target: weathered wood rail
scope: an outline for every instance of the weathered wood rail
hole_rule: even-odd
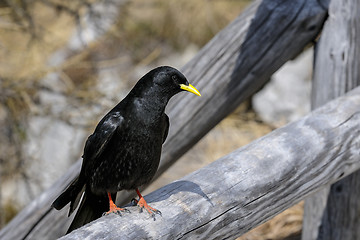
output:
[[[168,111],[171,121],[171,126],[168,138],[164,146],[161,162],[156,178],[162,173],[222,119],[230,113],[243,101],[249,97],[266,83],[274,72],[286,62],[301,52],[305,46],[312,42],[320,32],[327,15],[327,8],[329,0],[310,0],[304,1],[282,0],[273,0],[271,1],[256,1],[233,22],[210,41],[182,70],[187,77],[201,92],[203,96],[199,98],[183,95],[175,97],[169,104]],[[76,164],[51,188],[34,201],[0,232],[0,239],[51,239],[61,236],[66,230],[72,218],[67,218],[67,211],[54,212],[50,207],[51,203],[55,198],[77,174],[79,170],[80,163]],[[129,199],[130,195],[128,192],[121,192],[118,198]],[[223,206],[217,202],[213,202],[214,205]],[[243,197],[251,197],[244,194]],[[255,220],[254,225],[259,224]]]
[[[329,101],[344,94],[355,87],[360,85],[360,48],[359,44],[360,40],[360,2],[356,0],[350,0],[348,1],[331,1],[329,8],[329,16],[324,26],[320,39],[317,43],[312,92],[312,107],[316,108]],[[320,191],[306,199],[305,203],[302,236],[302,240],[343,240],[360,239],[360,229],[359,225],[360,217],[360,203],[359,199],[360,193],[360,171],[358,171],[342,180],[337,182],[331,186],[325,187]]]
[[[121,217],[114,214],[103,217],[61,238],[62,240],[78,239],[233,239],[271,218],[303,199],[308,195],[317,191],[322,187],[335,182],[360,168],[360,87],[343,97],[337,99],[318,109],[301,119],[276,130],[246,146],[237,150],[205,167],[146,196],[147,201],[151,202],[152,206],[162,211],[162,217],[158,216],[154,222],[146,212],[140,213],[136,206],[127,208],[132,212]]]

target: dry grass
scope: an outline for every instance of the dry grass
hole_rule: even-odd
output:
[[[132,55],[137,61],[143,58],[145,53],[149,54],[159,45],[162,49],[167,45],[176,50],[182,50],[190,43],[201,46],[208,42],[216,33],[224,27],[239,14],[250,1],[205,1],[171,0],[167,1],[159,0],[148,1],[144,0],[134,0],[123,11],[124,16],[115,27],[115,32],[122,41],[123,45],[133,50]]]
[[[2,20],[0,24],[0,88],[2,93],[0,99],[0,103],[6,108],[13,119],[24,118],[29,111],[35,111],[36,107],[36,93],[40,87],[39,80],[48,73],[54,71],[47,63],[48,59],[54,51],[64,45],[72,30],[66,27],[73,22],[71,18],[65,14],[59,14],[52,8],[38,3],[38,1],[34,1],[33,7],[27,9],[27,13],[31,18],[32,25],[27,21],[25,16],[19,15],[14,16],[16,12],[21,12],[21,6],[15,5],[1,8],[0,13]]]
[[[48,62],[51,55],[66,44],[71,34],[75,31],[77,20],[84,12],[87,4],[95,1],[78,0],[74,1],[62,1],[50,0],[42,1],[23,2],[28,4],[21,4],[16,1],[10,1],[12,5],[5,5],[0,8],[0,15],[2,19],[0,23],[0,71],[2,95],[0,99],[2,104],[9,108],[14,115],[25,110],[35,109],[36,93],[39,86],[39,80],[52,71],[61,72],[62,79],[72,95],[77,95],[81,97],[88,97],[84,92],[93,80],[93,76],[97,74],[93,71],[94,65],[99,64],[102,68],[106,60],[118,59],[119,52],[124,52],[130,56],[130,63],[138,63],[155,51],[156,56],[150,59],[154,60],[175,50],[182,50],[190,43],[201,46],[226,25],[242,10],[248,1],[237,3],[233,1],[187,1],[139,0],[131,1],[121,9],[121,13],[118,21],[100,41],[92,44],[82,52],[76,53],[63,64],[54,68],[49,66]],[[94,53],[104,61],[92,62],[91,57]]]

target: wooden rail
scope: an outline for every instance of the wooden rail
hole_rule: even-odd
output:
[[[344,94],[355,87],[360,85],[360,48],[359,44],[360,40],[360,2],[356,0],[350,0],[348,1],[331,1],[329,8],[329,16],[324,26],[320,39],[317,44],[315,58],[314,74],[312,92],[312,107],[316,108],[331,100]],[[326,187],[306,200],[305,204],[302,237],[303,240],[345,240],[360,239],[359,217],[360,207],[360,170],[331,186]]]
[[[157,216],[154,222],[146,212],[139,213],[138,207],[128,207],[131,213],[120,216],[114,214],[103,217],[65,236],[62,240],[80,239],[233,239],[269,219],[325,186],[335,182],[360,168],[360,87],[337,99],[311,113],[298,121],[276,130],[246,146],[237,150],[205,167],[146,196],[147,201],[151,202],[152,206],[162,211],[162,217]]]

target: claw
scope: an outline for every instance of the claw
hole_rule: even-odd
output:
[[[122,216],[123,211],[124,212],[129,213],[131,212],[127,209],[123,208],[121,208],[114,206],[115,207],[111,207],[109,211],[104,213],[103,212],[103,216],[108,215],[112,213],[116,214],[120,216]]]
[[[137,206],[140,208],[140,212],[142,212],[145,207],[146,210],[155,221],[155,214],[160,214],[158,215],[162,216],[161,212],[158,210],[154,208],[153,208],[149,205],[147,203],[143,197],[140,193],[138,189],[136,189],[136,191],[139,197],[139,200],[133,199],[132,202],[136,202]]]
[[[102,216],[107,215],[112,213],[122,216],[122,212],[131,212],[128,209],[122,208],[117,207],[113,201],[111,197],[111,195],[112,194],[108,193],[109,203],[109,211],[102,214],[104,215]]]
[[[160,214],[158,215],[162,216],[161,212],[158,210],[154,208],[147,204],[147,203],[143,197],[141,197],[138,202],[137,200],[137,206],[140,208],[140,212],[142,212],[144,208],[148,213],[149,213],[151,217],[155,218],[155,214]]]
[[[134,206],[136,206],[138,202],[138,199],[137,201],[134,197],[131,201],[131,204]]]
[[[157,210],[156,211],[155,213],[161,216],[162,216],[162,215],[161,211]]]

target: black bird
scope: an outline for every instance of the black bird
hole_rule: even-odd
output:
[[[137,204],[140,208],[145,208],[152,216],[159,211],[149,206],[139,192],[139,187],[150,182],[157,170],[159,164],[162,146],[167,136],[169,127],[169,119],[165,112],[165,108],[170,98],[181,91],[188,91],[200,96],[199,91],[188,82],[184,75],[172,67],[162,66],[152,70],[142,77],[126,97],[104,116],[95,129],[94,133],[88,137],[84,150],[82,167],[79,175],[70,185],[52,204],[55,209],[60,210],[70,202],[69,217],[79,204],[83,191],[84,194],[78,211],[69,229],[68,233],[102,216],[104,212],[108,213],[119,213],[127,209],[117,207],[114,203],[116,192],[122,190],[136,190],[139,197]]]

